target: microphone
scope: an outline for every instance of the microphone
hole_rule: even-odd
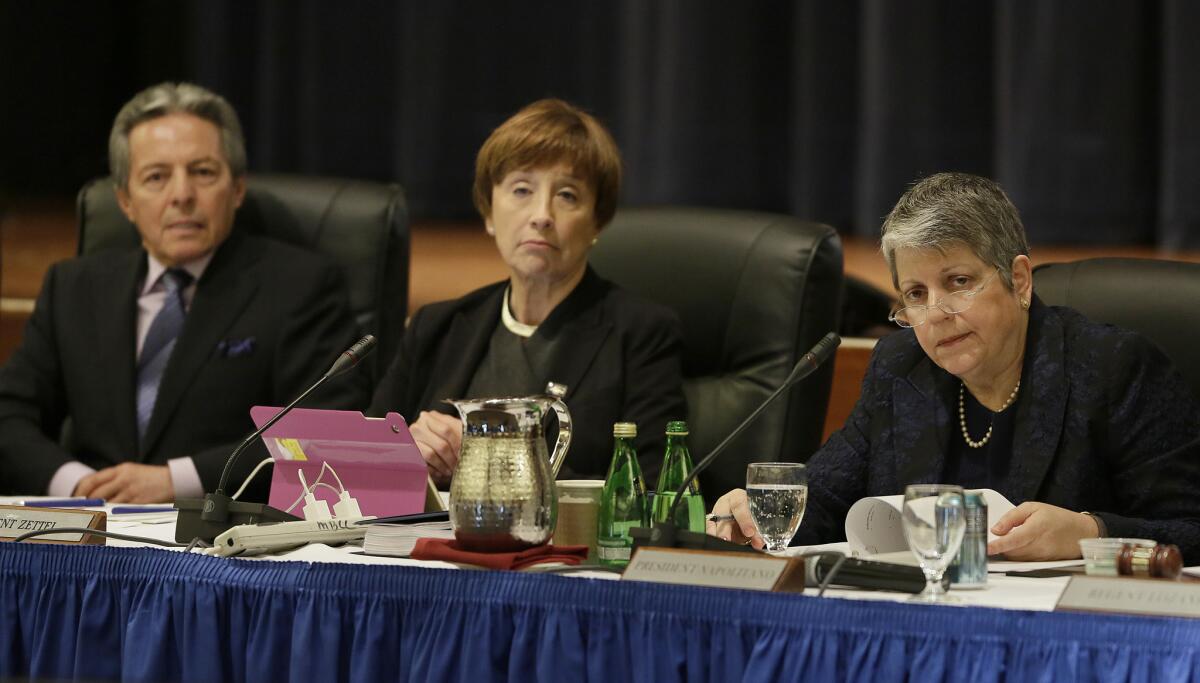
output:
[[[356,366],[360,361],[372,352],[377,344],[376,338],[372,335],[368,334],[361,339],[340,355],[318,383],[332,377],[337,376]],[[290,410],[290,406],[284,410]]]
[[[677,529],[674,521],[676,512],[688,487],[728,446],[740,434],[757,419],[764,409],[786,390],[808,376],[833,356],[841,341],[840,335],[830,331],[810,349],[796,364],[782,384],[769,396],[724,439],[693,467],[677,490],[666,520],[655,524],[649,529],[635,527],[629,531],[635,542],[635,547],[643,545],[665,547],[683,546],[702,549],[745,550],[744,546],[729,543],[706,534]]]
[[[926,580],[923,571],[917,566],[849,557],[830,551],[804,554],[806,586],[819,586],[836,585],[848,587],[911,593],[915,594],[923,591],[926,586]],[[948,588],[950,583],[948,572],[943,579],[944,588]]]
[[[216,491],[205,496],[203,500],[185,499],[176,502],[175,507],[179,510],[176,531],[176,542],[188,542],[197,537],[211,543],[216,536],[233,526],[266,522],[295,521],[299,518],[264,504],[236,501],[223,493],[233,466],[242,452],[258,439],[265,432],[328,380],[353,368],[374,349],[377,343],[376,337],[368,334],[358,341],[338,357],[329,369],[311,386],[240,443],[227,458]]]

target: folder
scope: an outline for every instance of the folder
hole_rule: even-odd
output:
[[[425,463],[402,416],[392,411],[382,418],[365,417],[361,412],[311,409],[295,409],[265,432],[262,438],[274,461],[269,506],[284,510],[291,506],[303,492],[298,473],[302,470],[310,487],[321,472],[323,463],[328,463],[337,474],[337,479],[327,473],[320,481],[331,485],[334,490],[322,486],[313,491],[316,497],[329,503],[331,508],[337,500],[338,479],[357,501],[365,516],[384,516],[419,513],[425,511],[428,477]],[[251,417],[259,428],[278,412],[278,407],[256,406],[251,409]]]

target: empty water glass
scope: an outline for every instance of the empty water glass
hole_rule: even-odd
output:
[[[944,602],[953,601],[947,594],[942,582],[943,574],[961,546],[965,528],[965,512],[963,491],[960,486],[936,484],[908,485],[905,490],[903,508],[903,530],[909,546],[925,575],[927,584],[925,590],[912,599],[925,602]]]

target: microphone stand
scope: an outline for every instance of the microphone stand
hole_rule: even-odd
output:
[[[198,538],[210,543],[219,535],[233,526],[279,522],[300,521],[298,517],[265,504],[238,501],[223,493],[233,465],[241,454],[265,432],[328,380],[349,370],[372,351],[377,342],[375,336],[367,335],[338,357],[328,371],[304,392],[279,411],[261,427],[244,439],[227,458],[216,490],[201,499],[180,499],[174,504],[177,510],[176,541],[182,543]]]
[[[785,391],[812,373],[833,355],[841,340],[836,333],[830,332],[799,360],[784,382],[707,455],[696,464],[677,490],[666,520],[654,523],[650,528],[634,527],[629,530],[634,542],[634,549],[644,546],[759,553],[748,545],[739,545],[704,533],[681,529],[675,524],[675,513],[683,500],[684,493],[692,483],[728,446],[739,435],[776,399]]]

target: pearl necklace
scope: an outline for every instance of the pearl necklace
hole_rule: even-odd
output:
[[[1018,393],[1020,386],[1020,379],[1017,384],[1004,404],[998,410],[993,412],[992,421],[984,437],[978,441],[973,441],[969,435],[965,417],[965,410],[964,399],[965,383],[960,383],[959,402],[959,415],[962,434],[967,445],[972,448],[980,448],[988,443],[992,435],[995,415],[1000,413],[1007,409],[1014,401]]]

